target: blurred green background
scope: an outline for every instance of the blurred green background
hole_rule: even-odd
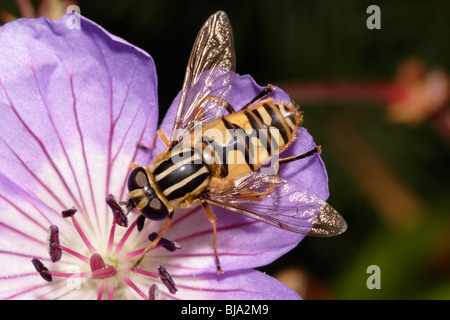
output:
[[[284,281],[307,299],[450,299],[450,169],[450,132],[448,72],[450,68],[450,2],[446,0],[410,1],[321,0],[317,1],[216,1],[212,2],[182,1],[86,1],[78,1],[82,14],[101,25],[109,31],[146,50],[154,59],[158,70],[160,108],[162,115],[180,89],[192,44],[201,25],[216,10],[225,10],[229,15],[234,31],[238,74],[251,74],[259,84],[271,83],[285,89],[304,111],[305,126],[323,148],[323,159],[328,169],[330,194],[329,202],[346,218],[349,228],[343,235],[333,238],[307,238],[296,248],[269,266],[259,269]],[[381,29],[368,30],[366,23],[371,14],[365,12],[371,4],[377,4],[381,11]],[[370,265],[379,265],[381,289],[369,289],[365,283],[371,274],[366,271]],[[0,8],[20,17],[16,1],[1,0]],[[399,96],[404,108],[395,108]]]

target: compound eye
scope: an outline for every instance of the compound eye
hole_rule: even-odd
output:
[[[133,191],[134,190],[143,188],[149,184],[148,178],[145,169],[142,167],[138,167],[134,169],[133,169],[130,174],[128,178],[128,188],[129,192]]]
[[[151,199],[149,203],[141,211],[144,216],[149,219],[152,220],[158,221],[167,218],[167,217],[169,213],[166,207],[162,201],[161,202],[157,197]]]

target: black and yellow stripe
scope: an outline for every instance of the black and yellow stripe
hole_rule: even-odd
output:
[[[269,100],[267,100],[253,106],[232,114],[226,116],[216,120],[206,126],[203,131],[202,142],[208,146],[211,146],[219,156],[220,166],[220,177],[226,177],[230,178],[256,170],[269,160],[283,151],[293,140],[298,126],[301,126],[301,117],[294,106],[275,103]],[[226,139],[222,137],[222,141],[209,132],[214,133],[218,131],[223,132],[230,131]],[[240,157],[246,163],[237,163],[232,161]],[[224,132],[222,135],[226,136]]]
[[[170,157],[160,162],[155,168],[153,172],[154,178],[160,190],[167,200],[181,202],[185,199],[202,192],[202,191],[208,184],[211,174],[208,166],[204,164],[200,153],[191,148],[187,149],[176,148],[171,151]]]
[[[189,147],[185,144],[180,144],[171,149],[169,153],[154,164],[153,171],[154,180],[160,192],[171,204],[179,205],[184,202],[186,203],[197,197],[208,187],[212,177],[231,180],[237,177],[253,172],[283,151],[294,139],[297,127],[301,125],[301,117],[293,105],[278,104],[267,100],[253,106],[217,119],[205,125],[202,130],[200,149]],[[212,165],[205,154],[206,148],[213,151],[215,161]],[[196,141],[192,141],[194,147],[199,145]]]

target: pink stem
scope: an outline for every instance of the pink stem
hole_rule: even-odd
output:
[[[96,253],[96,251],[95,249],[89,241],[75,219],[74,215],[72,215],[71,218],[74,225],[80,236],[87,247],[90,251],[92,253]]]
[[[137,219],[135,219],[135,221],[131,224],[117,246],[114,251],[114,254],[116,254],[121,251],[122,248],[131,233],[135,227],[137,223]]]
[[[137,293],[145,300],[148,300],[148,297],[132,282],[126,275],[122,274],[121,275],[122,280],[126,283]]]
[[[114,286],[111,284],[109,284],[108,289],[108,300],[113,300],[114,298]]]
[[[99,287],[97,298],[97,300],[102,300],[102,298],[105,286],[105,281],[101,281]]]
[[[156,274],[139,268],[135,268],[134,271],[134,272],[148,276],[155,278],[159,278],[159,275]],[[126,266],[125,269],[129,271],[133,270],[132,269],[132,267],[130,266]]]
[[[113,223],[111,228],[110,235],[108,243],[107,251],[107,255],[109,255],[112,251],[114,237],[116,224],[117,218],[117,217],[118,216],[114,215]]]
[[[35,11],[32,4],[30,0],[16,0],[18,6],[22,17],[25,18],[34,18],[35,16]]]
[[[282,86],[283,90],[294,100],[299,103],[310,102],[324,102],[329,101],[334,102],[345,101],[343,102],[354,101],[363,101],[376,102],[385,104],[400,100],[406,96],[406,90],[394,82],[381,82],[359,81],[357,82],[323,82],[301,83],[287,83]]]
[[[73,255],[74,256],[87,263],[90,263],[90,259],[87,257],[77,252],[65,247],[61,245],[59,245],[58,248],[68,253]]]
[[[67,273],[52,271],[45,271],[45,273],[46,273],[53,276],[71,278],[69,277],[83,278],[87,278],[91,276],[91,272],[70,273]]]

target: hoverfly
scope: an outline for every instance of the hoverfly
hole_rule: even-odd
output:
[[[231,25],[225,12],[219,11],[211,16],[202,27],[196,39],[190,56],[171,135],[169,140],[160,129],[157,134],[166,145],[166,150],[156,155],[150,166],[133,165],[128,180],[129,196],[125,204],[128,212],[135,208],[150,220],[165,220],[161,232],[144,251],[135,263],[133,268],[137,267],[146,253],[154,247],[168,228],[176,208],[201,205],[213,227],[213,246],[218,273],[222,273],[216,247],[216,218],[210,206],[220,207],[289,231],[308,235],[331,236],[344,232],[347,226],[345,220],[328,204],[306,188],[286,181],[279,176],[279,165],[320,153],[319,147],[294,157],[278,159],[278,155],[294,141],[298,128],[302,122],[302,116],[293,104],[280,104],[268,97],[275,88],[270,85],[240,110],[236,112],[226,99],[232,87],[235,67],[235,55]],[[274,173],[262,174],[261,167],[270,161],[274,162]]]

